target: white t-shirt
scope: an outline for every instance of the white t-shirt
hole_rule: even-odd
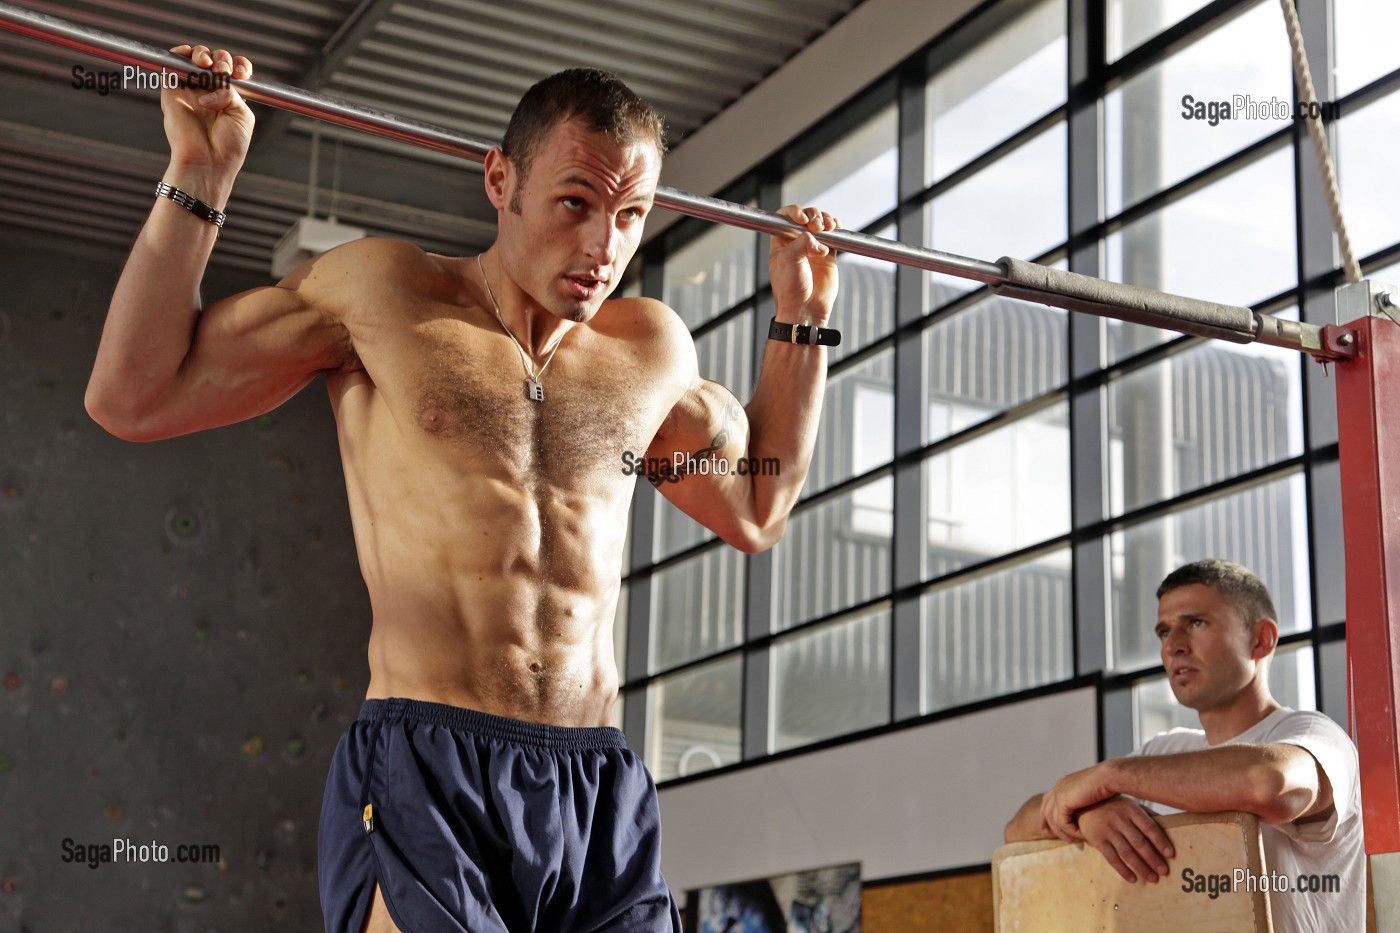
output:
[[[1288,744],[1302,747],[1318,761],[1332,786],[1334,810],[1326,820],[1260,826],[1274,927],[1277,933],[1339,933],[1365,930],[1366,869],[1361,816],[1357,751],[1347,734],[1324,713],[1281,708],[1239,735],[1221,744]],[[1177,728],[1150,739],[1137,754],[1164,755],[1211,749],[1202,729]],[[1181,811],[1153,803],[1150,809],[1163,814]]]

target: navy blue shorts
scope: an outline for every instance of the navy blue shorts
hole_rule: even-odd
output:
[[[320,823],[319,856],[320,893],[327,933],[361,933],[377,882],[395,924],[406,933],[496,933],[620,931],[679,933],[681,920],[661,872],[659,811],[654,783],[617,728],[553,728],[436,703],[393,699],[368,701],[337,747],[329,774]],[[372,830],[365,830],[365,805],[372,805]]]

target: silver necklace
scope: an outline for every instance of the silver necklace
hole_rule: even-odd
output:
[[[484,271],[480,253],[476,259],[483,282],[499,322],[519,351],[527,374],[525,382],[527,397],[540,404],[544,401],[544,392],[540,379],[562,343],[564,334],[559,339],[543,365],[536,372],[533,368],[533,361],[503,319],[499,305],[495,298]]]

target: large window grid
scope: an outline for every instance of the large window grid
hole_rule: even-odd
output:
[[[629,735],[663,781],[985,705],[1068,684],[1101,683],[1104,753],[1122,753],[1172,710],[1162,699],[1150,633],[1155,583],[1176,562],[1215,552],[1253,563],[1275,590],[1286,637],[1273,676],[1283,698],[1345,714],[1340,585],[1327,562],[1340,545],[1334,415],[1326,381],[1298,355],[1221,344],[996,298],[961,280],[843,258],[843,299],[860,307],[837,312],[848,346],[832,356],[819,455],[785,539],[773,552],[742,558],[742,589],[721,601],[743,612],[717,627],[696,590],[664,624],[702,633],[683,637],[658,626],[657,587],[686,562],[716,562],[723,545],[695,537],[662,548],[665,505],[648,487],[639,492],[633,529],[646,539],[630,566],[624,712]],[[1085,272],[1325,322],[1340,276],[1301,126],[1256,127],[1187,161],[1129,141],[1123,117],[1195,53],[1279,12],[1262,0],[1162,1],[1153,12],[1119,0],[1007,0],[937,41],[726,195],[773,210],[786,198],[818,204],[812,184],[854,184],[818,161],[826,149],[856,152],[897,125],[897,151],[856,163],[886,182],[894,160],[895,198],[865,212],[865,231],[991,260],[1005,252]],[[1257,226],[1268,251],[1236,295],[1195,271],[1163,266],[1161,245],[1181,223],[1201,230],[1211,199],[1254,200],[1271,190],[1279,216]],[[1067,90],[983,133],[985,152],[939,148],[939,123],[968,118],[966,103],[1002,79],[983,63],[997,59],[1027,62],[1019,70],[1058,69]],[[1364,143],[1400,109],[1400,71],[1389,67],[1339,100],[1343,183],[1379,172],[1384,146]],[[1033,234],[958,232],[958,194],[983,180],[1031,174],[1042,193]],[[756,371],[770,310],[764,241],[743,246],[754,286],[703,312],[696,339],[728,325],[749,331]],[[1001,508],[1002,532],[990,539],[957,540],[955,504],[1018,494],[1023,505]],[[1334,0],[1303,13],[1315,74],[1331,66],[1326,16],[1356,0]],[[681,224],[646,256],[645,275],[658,295],[666,263],[707,227]],[[1383,223],[1364,241],[1368,273],[1400,263],[1400,231]],[[1268,80],[1291,88],[1283,29],[1269,27]],[[995,219],[1020,219],[990,183],[966,202]],[[1180,113],[1168,103],[1150,140],[1182,133]],[[998,459],[1003,473],[995,483],[957,485],[956,474],[984,477]],[[1017,322],[1001,334],[1005,360],[995,356],[997,320]],[[1023,54],[1010,59],[995,43],[1007,36]],[[968,371],[950,375],[947,361],[960,359]],[[1155,480],[1141,466],[1166,462]],[[980,39],[990,51],[959,54]],[[692,647],[667,656],[678,638]]]

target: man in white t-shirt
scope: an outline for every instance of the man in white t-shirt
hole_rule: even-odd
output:
[[[1164,665],[1176,700],[1199,713],[1202,729],[1176,729],[1151,739],[1135,754],[1105,761],[1062,778],[1051,790],[1028,801],[1006,827],[1005,841],[1054,838],[1090,843],[1126,881],[1156,882],[1169,876],[1168,863],[1176,854],[1152,813],[1246,810],[1259,816],[1275,931],[1279,933],[1343,933],[1365,929],[1366,878],[1356,749],[1346,733],[1322,713],[1285,709],[1271,697],[1267,682],[1268,667],[1278,640],[1276,613],[1267,589],[1250,570],[1228,561],[1203,560],[1178,568],[1160,585],[1157,630]],[[1179,867],[1185,891],[1192,889],[1184,865]]]

